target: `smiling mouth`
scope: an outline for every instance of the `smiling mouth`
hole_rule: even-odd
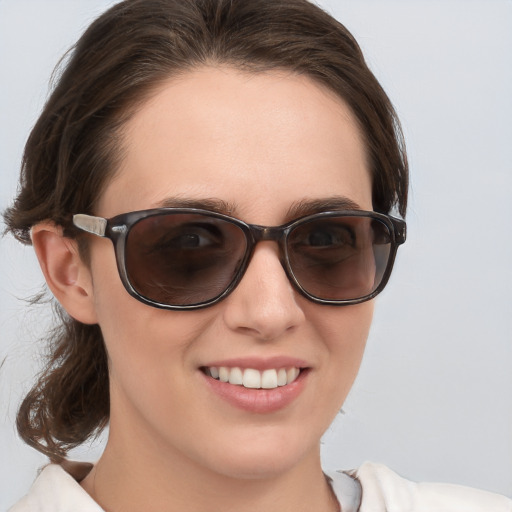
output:
[[[202,367],[201,370],[204,374],[218,381],[250,389],[273,389],[286,386],[294,382],[305,369],[296,367],[273,369],[268,369],[261,371],[252,368],[226,367]]]

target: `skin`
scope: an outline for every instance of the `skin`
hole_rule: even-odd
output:
[[[105,510],[270,511],[317,511],[338,510],[320,468],[319,441],[345,400],[359,368],[373,312],[373,301],[346,307],[322,306],[309,301],[293,290],[279,262],[276,243],[260,242],[241,284],[224,301],[206,309],[182,312],[161,310],[144,305],[127,294],[118,276],[111,241],[91,236],[91,267],[80,262],[73,244],[63,240],[56,228],[43,224],[34,231],[34,243],[51,288],[69,312],[81,321],[100,323],[110,361],[111,403],[110,435],[104,455],[81,484]],[[126,154],[121,167],[98,201],[97,215],[107,218],[126,212],[156,207],[172,198],[198,200],[217,198],[230,205],[230,214],[250,223],[276,226],[288,220],[290,208],[298,202],[342,196],[371,211],[371,184],[362,139],[351,111],[338,97],[310,79],[284,72],[248,74],[226,67],[204,67],[164,83],[124,127]],[[285,356],[303,358],[311,369],[302,393],[287,408],[268,414],[256,414],[235,408],[211,392],[198,368],[212,361],[251,356],[262,358]],[[51,258],[60,258],[60,268]]]

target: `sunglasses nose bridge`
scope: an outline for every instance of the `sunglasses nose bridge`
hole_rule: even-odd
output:
[[[256,245],[260,242],[267,241],[277,242],[279,261],[288,276],[288,272],[286,260],[287,259],[285,247],[285,242],[287,230],[285,226],[272,226],[250,225],[249,226],[252,238],[249,244],[250,248],[250,256],[247,262],[248,265],[249,263]]]
[[[250,224],[246,224],[246,229],[247,249],[244,263],[239,273],[237,284],[243,278],[252,260],[256,247],[259,242],[276,242],[278,247],[278,259],[288,279],[293,281],[288,268],[286,251],[285,247],[285,243],[287,231],[287,226],[266,226]]]
[[[271,226],[251,225],[250,227],[253,238],[255,243],[262,241],[277,241],[279,244],[284,237],[284,233],[285,229],[281,226]]]
[[[250,225],[250,228],[253,240],[253,248],[258,243],[264,241],[273,241],[277,243],[279,251],[279,258],[282,264],[284,263],[285,255],[285,250],[284,243],[286,236],[286,226],[272,226]]]

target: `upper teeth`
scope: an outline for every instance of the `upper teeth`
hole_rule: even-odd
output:
[[[208,367],[205,372],[210,376],[223,382],[228,382],[232,384],[254,389],[272,389],[292,383],[299,376],[300,369],[295,367],[275,369],[269,369],[262,371],[250,368],[244,369],[237,367]]]

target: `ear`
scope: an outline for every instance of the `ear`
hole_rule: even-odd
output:
[[[31,235],[34,248],[46,281],[53,294],[65,310],[75,319],[86,324],[93,324],[97,323],[95,308],[91,273],[87,265],[81,260],[78,250],[77,241],[63,236],[63,229],[51,222],[42,222],[32,228]]]

